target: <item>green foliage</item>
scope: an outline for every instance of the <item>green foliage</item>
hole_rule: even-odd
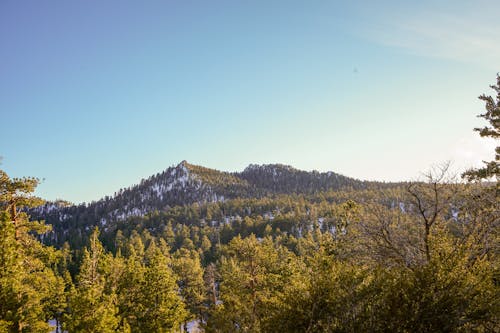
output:
[[[403,267],[395,267],[391,269],[378,270],[374,276],[373,285],[376,291],[371,299],[374,313],[370,330],[376,331],[407,332],[411,331],[442,332],[491,332],[498,326],[498,313],[499,309],[498,288],[494,282],[491,267],[492,262],[484,258],[471,260],[469,248],[465,243],[460,244],[453,236],[446,232],[435,233],[432,240],[435,251],[429,263],[408,269]]]
[[[113,290],[109,291],[106,290],[106,276],[104,268],[105,256],[104,249],[98,239],[99,232],[96,227],[90,238],[90,243],[89,248],[84,249],[82,262],[80,268],[80,272],[76,279],[76,286],[71,289],[69,296],[69,313],[67,314],[64,327],[69,331],[74,332],[113,332],[118,328],[119,319],[117,316],[117,297]]]
[[[141,294],[140,303],[144,310],[141,314],[140,321],[140,331],[145,332],[170,332],[177,328],[186,318],[187,314],[183,303],[177,293],[176,279],[169,265],[169,258],[158,248],[153,243],[148,250],[149,253],[148,264],[144,272],[144,279],[145,283],[141,286]]]
[[[34,178],[11,179],[0,170],[0,332],[47,332],[49,319],[56,319],[68,332],[181,332],[188,320],[198,320],[206,332],[500,332],[500,254],[498,181],[459,183],[448,177],[447,166],[437,168],[422,182],[392,184],[364,183],[333,174],[300,171],[284,165],[253,166],[238,174],[225,173],[185,163],[143,182],[136,189],[143,189],[155,182],[169,179],[179,173],[186,184],[213,198],[199,197],[185,189],[176,189],[147,208],[164,205],[161,211],[148,210],[148,214],[103,222],[100,218],[118,210],[120,204],[133,202],[145,193],[123,189],[112,201],[110,197],[89,205],[72,206],[60,201],[57,209],[40,208],[55,222],[53,233],[43,222],[30,221],[27,211],[41,201],[31,195],[39,181]],[[498,75],[497,98],[482,96],[487,112],[481,115],[490,125],[478,130],[482,136],[499,138],[500,80]],[[470,181],[498,177],[499,148],[494,159],[481,169],[468,171],[465,175]],[[60,250],[41,244],[40,239],[60,245]],[[95,226],[100,222],[105,226],[101,235]],[[69,213],[67,221],[57,214]],[[215,193],[227,196],[222,201]]]
[[[64,305],[63,290],[64,286],[62,278],[56,275],[55,269],[58,259],[58,252],[52,248],[44,246],[38,242],[34,235],[39,232],[47,230],[42,222],[29,221],[27,214],[21,210],[39,204],[40,200],[31,196],[32,192],[38,184],[38,180],[34,178],[10,179],[6,173],[0,170],[0,328],[6,332],[34,332],[47,331],[49,328],[47,320],[58,316]]]
[[[408,184],[406,188],[321,193],[309,196],[288,195],[261,199],[238,199],[204,205],[175,207],[164,213],[151,215],[119,228],[108,246],[114,253],[107,252],[99,240],[97,229],[90,235],[88,248],[76,252],[67,246],[60,252],[42,245],[25,230],[43,225],[29,222],[23,213],[18,213],[18,224],[9,222],[9,209],[4,210],[1,237],[0,261],[6,269],[2,281],[3,308],[19,308],[17,314],[4,312],[0,325],[12,331],[21,320],[24,331],[45,330],[47,318],[56,318],[71,332],[176,332],[189,319],[203,320],[207,332],[343,332],[474,331],[481,332],[494,331],[498,325],[498,257],[495,242],[498,238],[498,201],[490,187],[449,183],[432,176],[427,182]],[[19,292],[39,306],[25,307],[15,301]],[[30,258],[30,267],[38,268],[22,278],[23,262],[20,258]],[[80,263],[73,284],[67,268]],[[196,224],[190,219],[196,215],[199,220]]]
[[[500,137],[500,74],[497,74],[497,84],[489,86],[497,92],[496,98],[491,96],[482,95],[478,98],[485,102],[485,106],[486,112],[478,116],[482,118],[488,122],[488,125],[482,128],[476,128],[473,130],[478,131],[481,137],[489,137],[498,140]],[[484,167],[477,169],[472,169],[464,173],[463,177],[469,180],[474,180],[489,179],[492,177],[496,177],[497,182],[500,176],[500,169],[499,165],[500,161],[500,146],[497,146],[495,150],[495,156],[494,160],[485,163]]]
[[[269,325],[269,318],[279,305],[279,296],[284,290],[292,275],[293,269],[291,263],[294,257],[292,253],[281,247],[276,249],[270,237],[259,241],[253,234],[244,240],[239,237],[234,238],[225,249],[221,264],[221,281],[220,296],[222,303],[215,306],[207,326],[207,331],[228,332],[259,332]]]
[[[177,282],[181,292],[182,298],[191,313],[191,318],[201,317],[201,314],[205,311],[206,297],[204,281],[203,277],[204,273],[198,252],[185,249],[180,249],[175,254],[173,262],[173,269],[177,276]]]

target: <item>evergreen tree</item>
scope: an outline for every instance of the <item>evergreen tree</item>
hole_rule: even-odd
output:
[[[185,249],[181,249],[176,252],[173,262],[173,267],[177,277],[177,281],[180,289],[183,300],[190,312],[192,317],[197,318],[201,318],[201,315],[204,309],[204,304],[206,299],[205,294],[205,290],[203,276],[204,272],[200,261],[199,254],[195,251],[189,251]]]
[[[267,238],[261,242],[253,235],[244,239],[235,237],[225,249],[225,253],[221,266],[221,278],[220,295],[222,302],[215,307],[207,324],[207,332],[259,332],[266,329],[273,312],[280,307],[279,302],[279,296],[285,288],[291,276],[291,253],[283,248],[276,249],[271,239]]]
[[[186,320],[187,314],[185,307],[177,292],[176,279],[170,267],[170,259],[152,242],[147,251],[147,266],[144,273],[144,282],[141,286],[141,291],[140,304],[143,311],[138,321],[141,332],[170,332],[176,330]]]
[[[61,278],[55,274],[54,269],[58,260],[59,252],[49,247],[43,246],[34,236],[49,230],[42,222],[30,221],[24,209],[38,205],[42,202],[31,195],[38,184],[38,180],[34,178],[17,178],[11,179],[4,171],[0,170],[0,328],[6,332],[34,332],[47,331],[49,327],[47,321],[57,315],[64,306],[63,293],[64,284]]]
[[[138,331],[140,326],[140,321],[144,312],[144,307],[141,302],[142,294],[142,287],[145,283],[145,266],[143,262],[144,260],[144,248],[141,241],[139,242],[135,242],[135,246],[133,246],[130,241],[127,245],[129,255],[126,259],[124,271],[120,278],[117,291],[118,297],[119,312],[121,319],[120,325],[129,327],[133,331]]]
[[[103,267],[105,254],[102,245],[98,239],[99,232],[96,227],[90,237],[90,243],[88,248],[84,249],[82,262],[80,267],[80,271],[76,279],[76,285],[70,292],[69,309],[69,313],[66,318],[64,328],[71,332],[115,332],[119,323],[117,304],[117,295],[112,291],[106,292],[106,277]]]
[[[475,128],[475,131],[479,132],[481,137],[489,137],[498,140],[500,137],[500,74],[497,74],[497,84],[489,86],[497,92],[496,98],[491,96],[482,95],[478,97],[485,102],[485,106],[486,112],[478,116],[486,120],[489,124],[482,128]],[[469,170],[462,175],[469,180],[475,180],[488,179],[495,176],[498,182],[500,175],[500,169],[499,165],[500,161],[500,146],[497,146],[495,150],[495,156],[494,160],[485,163],[483,168]]]

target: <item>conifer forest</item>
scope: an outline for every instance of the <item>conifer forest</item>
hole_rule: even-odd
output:
[[[497,144],[493,160],[457,175],[447,163],[435,164],[418,180],[403,182],[363,181],[332,172],[304,171],[282,164],[250,165],[241,172],[219,171],[183,161],[133,185],[96,201],[74,204],[64,200],[46,201],[33,194],[41,180],[29,176],[16,178],[0,170],[0,332],[333,332],[500,332],[500,221],[499,176],[500,148]],[[473,129],[480,136],[498,140],[500,136],[500,78],[498,74],[490,92],[479,97],[485,108],[477,111],[484,127]]]

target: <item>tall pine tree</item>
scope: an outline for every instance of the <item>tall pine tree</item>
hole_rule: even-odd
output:
[[[112,291],[106,293],[106,277],[104,273],[103,266],[105,253],[101,243],[98,241],[99,230],[96,228],[90,237],[90,243],[88,248],[84,249],[82,262],[80,267],[80,271],[76,279],[76,286],[70,291],[69,314],[66,319],[64,327],[71,332],[115,332],[119,323],[116,294]]]
[[[60,309],[64,306],[62,297],[64,285],[62,278],[57,277],[53,269],[58,259],[58,252],[51,248],[44,246],[36,239],[35,235],[50,230],[42,222],[30,221],[28,215],[23,211],[27,208],[33,207],[42,203],[39,199],[33,197],[32,193],[38,184],[38,180],[34,178],[10,178],[4,171],[0,170],[0,331],[9,332],[34,332],[47,331],[49,327],[47,321],[53,318]]]

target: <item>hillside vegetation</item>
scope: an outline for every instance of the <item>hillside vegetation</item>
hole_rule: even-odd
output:
[[[277,164],[260,166],[251,165],[239,173],[223,172],[183,162],[100,201],[77,205],[62,201],[45,203],[32,195],[39,181],[34,178],[11,178],[0,169],[0,332],[50,332],[49,320],[55,320],[59,329],[71,332],[180,332],[195,321],[204,332],[500,332],[499,187],[498,183],[500,150],[497,146],[495,160],[486,162],[483,168],[469,170],[459,178],[450,176],[447,164],[434,168],[419,182],[396,183],[364,182],[330,172],[308,172]],[[486,103],[486,112],[480,116],[489,123],[477,131],[484,136],[500,138],[500,80],[497,76],[496,97],[480,96]]]

